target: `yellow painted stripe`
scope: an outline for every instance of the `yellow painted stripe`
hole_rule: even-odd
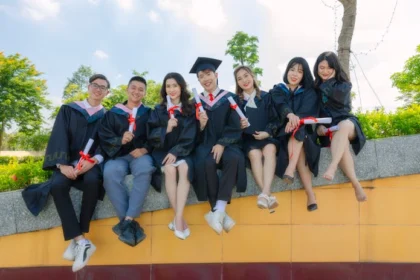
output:
[[[420,205],[417,201],[420,196],[420,174],[361,182],[368,196],[368,202],[361,204],[357,203],[350,183],[315,188],[319,207],[315,212],[306,212],[306,196],[303,190],[276,193],[280,205],[272,215],[266,210],[256,208],[257,197],[246,197],[233,200],[226,210],[238,225],[230,232],[217,235],[208,227],[203,217],[209,209],[207,203],[187,206],[185,210],[185,217],[190,226],[191,236],[185,241],[178,240],[166,226],[173,218],[173,210],[167,209],[143,214],[139,221],[145,230],[147,238],[134,249],[120,242],[111,228],[119,221],[115,218],[93,221],[88,236],[97,246],[97,251],[90,261],[91,265],[139,264],[162,263],[209,263],[234,262],[420,262],[420,243],[416,241],[420,235]],[[72,264],[62,259],[62,255],[68,243],[63,241],[61,227],[48,230],[0,237],[0,267],[63,266]]]

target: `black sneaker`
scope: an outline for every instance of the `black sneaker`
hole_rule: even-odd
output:
[[[120,235],[119,236],[119,240],[128,245],[134,247],[136,244],[135,229],[132,222],[130,221],[125,221],[124,222],[120,228],[122,230]],[[127,222],[129,223],[127,224],[126,222]]]
[[[129,226],[131,221],[127,220],[122,220],[112,228],[113,232],[117,235],[120,236],[125,229]]]
[[[142,241],[146,238],[146,236],[144,232],[144,230],[139,224],[137,221],[133,220],[131,224],[132,228],[133,227],[135,234],[135,239],[136,243],[135,245],[139,244]]]

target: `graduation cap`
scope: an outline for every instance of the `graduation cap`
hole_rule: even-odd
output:
[[[215,72],[216,70],[222,62],[221,60],[211,58],[203,57],[198,57],[191,69],[189,73],[193,73],[198,74],[198,72],[209,69]]]

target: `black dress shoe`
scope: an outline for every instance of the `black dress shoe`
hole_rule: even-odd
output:
[[[142,241],[146,238],[146,236],[144,232],[144,230],[139,224],[137,221],[133,220],[131,224],[132,228],[133,227],[135,238],[135,245],[139,244]]]
[[[318,209],[318,207],[316,203],[312,204],[311,204],[307,206],[307,210],[310,211],[314,211]]]
[[[133,247],[136,245],[135,230],[131,221],[128,221],[128,225],[122,231],[119,237],[119,240],[128,245]],[[125,223],[124,224],[125,226]]]

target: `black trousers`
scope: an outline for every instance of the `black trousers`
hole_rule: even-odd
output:
[[[85,174],[78,176],[76,180],[69,179],[58,170],[53,173],[52,182],[51,195],[52,195],[60,218],[62,223],[62,227],[65,240],[69,240],[88,232],[90,224],[97,202],[99,195],[99,191],[102,186],[102,174],[101,169],[97,164]],[[77,218],[75,210],[71,200],[69,192],[71,187],[75,187],[83,192],[80,217],[80,223]]]
[[[212,209],[214,208],[217,200],[221,200],[229,202],[231,199],[233,187],[235,186],[237,177],[238,164],[241,156],[230,149],[226,148],[223,153],[222,157],[218,165],[213,158],[213,154],[211,152],[206,158],[205,165],[207,181],[208,192],[209,202]],[[221,174],[220,183],[217,173],[217,169],[221,169],[222,173]]]

